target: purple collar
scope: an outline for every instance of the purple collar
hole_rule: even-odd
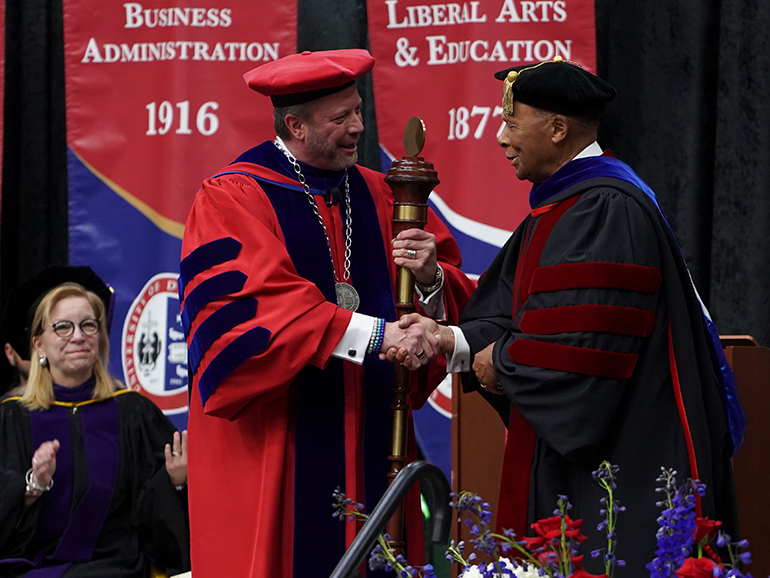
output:
[[[67,403],[75,403],[85,401],[92,399],[95,385],[95,378],[93,376],[83,383],[74,387],[66,387],[53,383],[54,393],[56,401]]]
[[[592,156],[572,160],[558,170],[551,176],[541,183],[533,185],[529,195],[530,208],[534,209],[546,203],[549,199],[575,185],[592,178],[615,178],[629,183],[642,191],[654,202],[660,213],[664,215],[657,198],[651,188],[625,163],[615,158],[608,156]]]

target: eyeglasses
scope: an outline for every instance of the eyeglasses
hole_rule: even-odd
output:
[[[75,323],[68,320],[61,320],[51,324],[54,332],[57,336],[64,338],[70,338],[74,333]],[[97,334],[99,330],[99,320],[92,318],[88,318],[79,322],[78,325],[82,334],[86,336],[92,336]]]

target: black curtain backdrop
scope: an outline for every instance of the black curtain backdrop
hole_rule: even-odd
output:
[[[4,306],[8,290],[49,264],[66,265],[68,257],[67,244],[67,200],[63,41],[61,0],[7,0],[6,5],[6,52],[2,197],[0,213],[0,300]]]
[[[760,0],[674,0],[669,2],[596,0],[598,73],[620,90],[605,119],[599,142],[634,167],[656,192],[676,234],[697,287],[722,334],[752,334],[762,345],[770,346],[770,142],[770,112],[764,100],[770,92],[770,56],[767,51],[770,3]]]
[[[601,127],[600,143],[635,168],[656,192],[678,237],[698,289],[723,334],[751,334],[767,347],[770,343],[770,111],[764,100],[770,92],[770,55],[766,49],[770,27],[770,3],[760,0],[727,1],[713,0],[596,0],[598,72],[620,91]],[[5,124],[0,232],[0,298],[3,302],[9,289],[48,264],[67,264],[67,206],[62,14],[61,0],[6,0]],[[303,50],[368,47],[365,0],[299,0],[298,49]],[[369,167],[380,168],[370,82],[360,87],[365,100],[366,133],[361,162]],[[264,7],[263,2],[254,2],[255,15]],[[409,87],[404,87],[404,98],[408,104]],[[500,89],[490,81],[490,90]]]

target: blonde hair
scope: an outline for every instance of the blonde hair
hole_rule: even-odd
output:
[[[93,373],[96,382],[92,399],[99,400],[110,398],[115,391],[122,388],[122,384],[108,374],[109,340],[105,319],[105,308],[101,299],[94,293],[75,283],[62,283],[45,295],[36,309],[31,329],[30,348],[30,357],[31,365],[26,387],[20,401],[31,410],[46,410],[54,403],[53,380],[48,366],[44,367],[40,366],[40,356],[33,342],[34,338],[42,335],[50,322],[51,311],[63,299],[71,297],[81,297],[88,300],[99,323],[98,340],[98,355],[93,368]]]

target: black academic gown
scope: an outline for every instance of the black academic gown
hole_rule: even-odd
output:
[[[189,543],[187,517],[186,490],[178,493],[171,484],[164,466],[164,446],[173,440],[174,426],[153,403],[136,392],[123,390],[110,399],[96,403],[57,405],[45,412],[31,412],[11,397],[0,404],[0,576],[131,577],[148,576],[151,559],[162,567],[189,570]],[[39,441],[55,437],[61,441],[53,488],[24,510],[25,475]]]
[[[586,180],[565,178],[565,188],[536,207],[518,228],[479,282],[479,287],[466,308],[460,326],[475,354],[494,341],[493,360],[505,397],[482,393],[510,424],[500,496],[499,526],[514,528],[520,536],[533,521],[553,515],[558,494],[567,495],[574,507],[570,517],[584,520],[582,531],[590,537],[581,549],[586,569],[601,574],[601,562],[590,558],[590,551],[606,546],[606,536],[595,529],[601,520],[599,501],[605,494],[591,476],[604,459],[620,467],[616,497],[628,510],[620,515],[617,530],[617,556],[627,562],[625,573],[635,576],[648,572],[643,567],[655,557],[659,493],[654,492],[661,467],[677,469],[679,483],[696,474],[708,487],[700,505],[701,515],[724,521],[723,529],[735,536],[737,517],[730,461],[731,447],[722,394],[715,381],[701,309],[673,235],[651,198],[633,185],[617,178],[594,176]],[[464,380],[465,391],[481,389],[471,373]]]

